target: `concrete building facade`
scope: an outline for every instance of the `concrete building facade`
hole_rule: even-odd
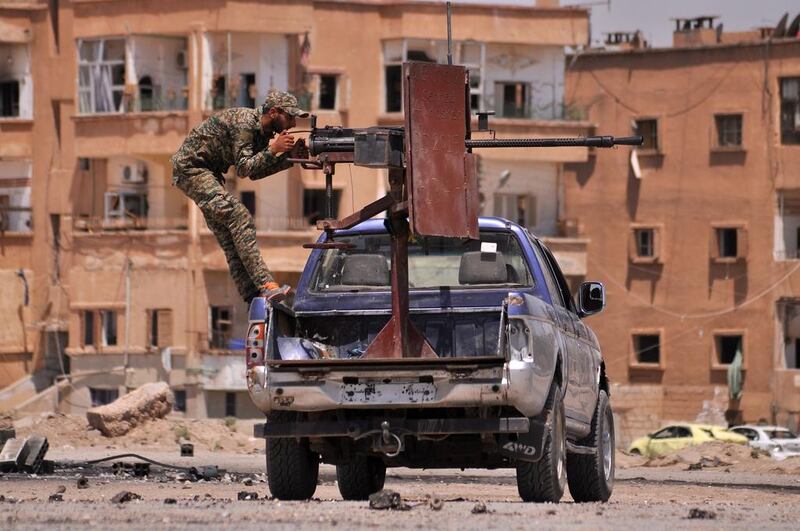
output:
[[[709,24],[678,24],[673,48],[653,49],[628,45],[605,50],[591,50],[573,57],[567,75],[567,102],[588,108],[588,118],[604,130],[618,134],[639,133],[645,136],[645,145],[590,156],[589,162],[569,165],[565,189],[566,218],[574,220],[580,235],[588,239],[588,277],[606,282],[609,308],[591,322],[604,348],[609,377],[618,383],[614,396],[623,439],[640,435],[667,420],[723,420],[726,410],[730,420],[768,420],[796,427],[800,410],[800,364],[797,357],[800,280],[798,245],[800,213],[800,42],[795,38],[769,38],[768,31],[730,34],[708,28]],[[739,400],[728,398],[728,367],[742,354],[743,391]]]
[[[224,257],[196,207],[172,187],[169,158],[192,127],[220,108],[260,104],[269,88],[293,90],[319,118],[319,125],[364,126],[402,124],[400,66],[404,60],[446,61],[445,3],[371,0],[285,1],[72,0],[59,2],[0,0],[0,212],[4,216],[0,241],[0,386],[0,410],[58,409],[78,413],[95,404],[104,403],[147,381],[166,380],[176,392],[177,409],[191,416],[256,415],[246,394],[240,339],[244,336],[246,310],[228,276]],[[581,135],[591,130],[579,111],[564,105],[564,47],[588,42],[588,18],[586,10],[562,8],[553,0],[531,7],[484,5],[455,6],[453,16],[454,61],[469,65],[472,109],[497,111],[493,126],[498,137]],[[481,157],[482,213],[509,216],[548,238],[573,282],[586,275],[585,243],[563,222],[564,164],[589,161],[588,149],[528,151],[496,150]],[[313,224],[321,215],[324,180],[320,174],[295,168],[256,182],[229,177],[228,185],[254,214],[264,257],[280,282],[296,285],[307,254],[300,246],[317,238]],[[385,175],[355,166],[334,176],[340,217],[385,194]]]

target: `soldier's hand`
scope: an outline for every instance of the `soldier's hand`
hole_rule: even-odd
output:
[[[275,154],[283,153],[290,151],[293,147],[295,142],[293,136],[286,131],[281,131],[273,141],[270,147],[271,151]]]
[[[307,159],[309,156],[309,151],[303,139],[298,139],[294,144],[291,150],[290,155],[291,158],[302,159]]]

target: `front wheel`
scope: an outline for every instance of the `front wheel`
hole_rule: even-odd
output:
[[[598,397],[598,401],[592,424],[592,430],[582,444],[596,449],[595,454],[578,454],[568,453],[567,460],[567,474],[570,492],[575,502],[590,502],[597,501],[606,502],[612,494],[615,471],[615,444],[613,416],[607,393],[601,389]]]
[[[349,463],[336,465],[337,482],[340,493],[344,500],[367,500],[370,495],[383,489],[386,473],[386,466],[380,458],[366,456],[356,456]]]
[[[542,456],[537,462],[521,462],[517,464],[516,475],[519,495],[525,502],[559,502],[564,493],[567,479],[566,468],[566,436],[564,407],[562,402],[560,388],[554,384],[551,390],[551,394],[546,405],[546,421],[545,438]]]
[[[306,500],[312,497],[316,489],[319,471],[319,455],[310,450],[308,439],[282,438],[268,438],[266,445],[266,461],[269,490],[275,498],[282,500]],[[269,415],[268,421],[287,422],[295,420],[296,416],[288,411]]]

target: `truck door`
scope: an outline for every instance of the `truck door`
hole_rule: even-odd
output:
[[[592,347],[586,327],[579,319],[575,305],[567,283],[554,256],[545,246],[541,245],[542,251],[551,272],[560,296],[564,319],[570,321],[565,330],[571,338],[572,348],[570,352],[570,370],[569,383],[573,386],[570,393],[573,407],[572,417],[590,423],[593,416],[598,394],[598,383],[597,379],[599,362]]]
[[[555,320],[564,344],[563,360],[566,365],[562,370],[565,377],[566,393],[564,399],[565,412],[568,417],[575,418],[586,421],[585,416],[582,412],[580,393],[581,386],[580,347],[575,332],[574,323],[566,302],[545,253],[544,247],[540,247],[536,241],[532,239],[531,241],[552,302],[552,306]]]

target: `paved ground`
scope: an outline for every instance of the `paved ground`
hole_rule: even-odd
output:
[[[513,471],[425,471],[390,469],[385,487],[398,491],[413,508],[406,512],[370,510],[366,502],[342,502],[335,484],[335,469],[323,465],[315,500],[307,502],[282,502],[266,499],[269,494],[264,475],[264,455],[200,452],[194,459],[180,458],[173,453],[141,452],[153,458],[182,466],[217,464],[229,473],[219,481],[183,482],[173,473],[154,466],[148,480],[113,476],[107,463],[101,467],[62,469],[52,476],[32,477],[10,473],[0,478],[0,526],[31,529],[73,528],[180,529],[203,526],[249,528],[268,526],[272,529],[426,528],[467,529],[598,528],[638,527],[650,530],[692,527],[717,528],[797,528],[800,475],[728,472],[718,469],[694,471],[635,468],[620,470],[612,501],[605,504],[574,504],[568,498],[561,504],[528,504],[518,501]],[[53,450],[47,457],[65,463],[76,458],[87,459],[108,455],[114,451],[92,448]],[[123,490],[141,495],[142,499],[122,504],[112,503],[111,498]],[[238,501],[237,496],[240,491],[257,492],[259,501]],[[432,510],[426,500],[433,495],[445,501],[441,511]],[[689,519],[693,508],[713,513],[715,518]],[[82,473],[89,480],[87,489],[77,489],[76,478]],[[485,502],[488,513],[472,514],[476,502]],[[61,486],[65,487],[61,501],[47,501]]]

